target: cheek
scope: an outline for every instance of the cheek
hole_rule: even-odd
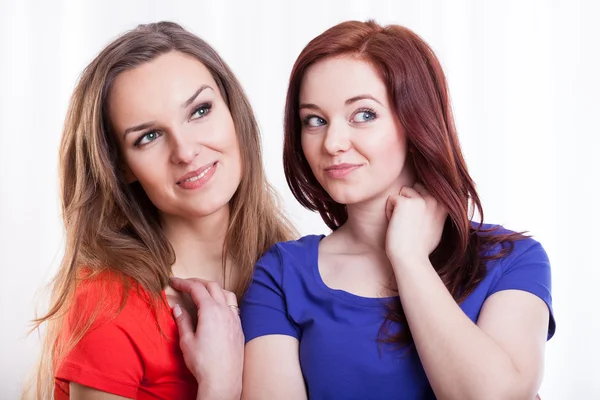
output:
[[[236,132],[233,121],[226,134],[226,138],[224,141],[224,145],[223,147],[224,151],[228,153],[230,157],[234,160],[234,164],[238,167],[236,169],[241,171],[242,165],[242,157],[241,153],[240,140]],[[238,171],[236,171],[236,173],[241,173]]]
[[[243,166],[241,150],[239,143],[239,139],[234,134],[234,138],[232,142],[230,153],[233,160],[232,164],[235,166],[234,171],[232,171],[235,176],[239,184],[240,179],[243,172],[244,166]]]
[[[398,163],[402,164],[405,161],[407,150],[405,138],[398,135],[391,135],[386,140],[382,140],[377,144],[380,148],[380,153],[384,155],[385,161],[393,164]]]
[[[239,145],[234,122],[231,115],[228,111],[222,110],[218,114],[214,115],[208,126],[201,128],[205,131],[201,134],[205,136],[205,144],[210,147],[214,147],[217,150],[223,152],[239,152]]]
[[[227,147],[230,148],[237,158],[240,158],[240,140],[237,133],[234,125],[233,122],[232,122],[228,130],[227,135]]]
[[[380,135],[374,135],[367,141],[363,142],[363,147],[364,151],[368,156],[370,163],[377,166],[376,170],[384,176],[391,175],[396,176],[401,173],[405,166],[407,151],[407,142],[403,131],[398,129],[394,126],[390,126]]]
[[[212,149],[223,156],[226,162],[226,173],[230,179],[239,183],[243,170],[241,149],[240,142],[233,120],[230,115],[226,115],[218,121],[215,121],[215,129],[219,129],[219,132],[215,131],[215,139]]]
[[[126,157],[126,162],[132,175],[142,186],[147,193],[149,197],[153,197],[153,193],[157,192],[158,188],[163,186],[167,175],[166,164],[162,160],[166,157],[158,146],[154,146],[156,147],[145,152]]]
[[[319,137],[317,135],[313,135],[301,134],[301,148],[304,155],[310,167],[314,170],[314,167],[319,157],[321,145]]]

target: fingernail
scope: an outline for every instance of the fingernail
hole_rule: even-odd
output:
[[[179,305],[177,303],[173,308],[173,313],[176,319],[178,317],[182,314],[182,311]]]

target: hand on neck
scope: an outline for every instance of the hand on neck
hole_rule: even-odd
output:
[[[409,176],[401,177],[396,184],[392,185],[385,191],[369,199],[359,203],[352,204],[347,206],[348,218],[347,222],[338,230],[346,236],[351,244],[359,251],[381,252],[385,253],[387,232],[389,223],[386,213],[386,207],[388,198],[399,194],[401,188],[406,185],[413,185],[414,179],[410,173]]]

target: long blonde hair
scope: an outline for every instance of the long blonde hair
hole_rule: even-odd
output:
[[[238,270],[239,279],[235,291],[240,297],[249,284],[255,262],[273,243],[294,238],[298,235],[278,207],[275,193],[267,181],[263,171],[259,129],[251,107],[239,82],[226,64],[206,42],[174,23],[160,22],[139,26],[114,40],[85,69],[72,96],[64,125],[59,158],[62,210],[66,234],[66,250],[58,272],[53,280],[49,312],[34,321],[34,329],[46,328],[41,358],[29,391],[35,391],[35,398],[52,399],[55,373],[60,361],[88,331],[94,320],[81,321],[65,341],[58,338],[65,315],[72,303],[76,286],[81,284],[81,268],[91,269],[93,275],[106,270],[121,278],[123,288],[136,283],[158,301],[168,281],[176,255],[161,229],[157,210],[138,183],[128,184],[121,169],[122,161],[108,118],[107,98],[112,82],[122,72],[136,67],[168,52],[177,51],[194,57],[210,71],[232,115],[239,142],[243,172],[240,184],[230,203],[230,218],[223,249],[223,269],[227,257]]]

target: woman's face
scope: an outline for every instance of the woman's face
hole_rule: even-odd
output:
[[[370,64],[350,56],[326,58],[309,67],[303,79],[300,90],[299,109],[302,126],[301,140],[303,152],[317,180],[334,201],[347,206],[398,193],[402,186],[412,184],[412,171],[405,164],[407,149],[405,133],[389,103],[386,87]]]
[[[115,79],[108,98],[109,117],[123,157],[125,173],[131,183],[138,180],[149,198],[162,214],[190,218],[206,216],[215,212],[227,205],[239,186],[242,170],[239,145],[231,114],[209,70],[197,59],[179,52],[170,52],[130,70],[123,72]]]

